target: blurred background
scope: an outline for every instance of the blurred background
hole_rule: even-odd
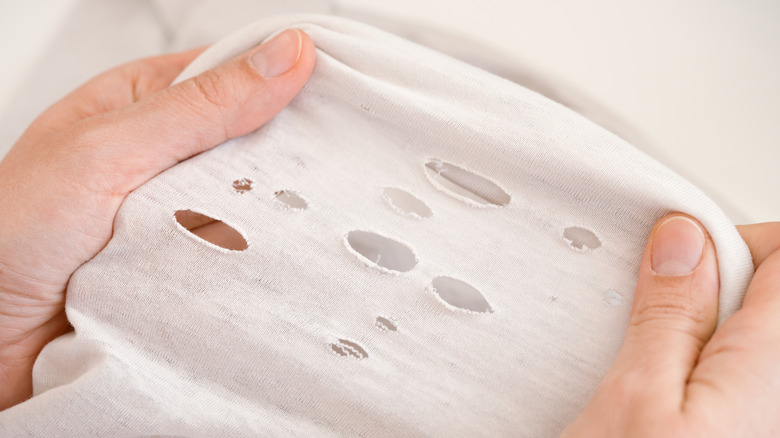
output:
[[[366,21],[459,57],[535,89],[567,105],[612,130],[692,181],[718,202],[736,223],[780,220],[780,2],[773,0],[667,0],[645,1],[592,0],[588,2],[561,0],[542,2],[498,0],[467,1],[463,0],[278,0],[0,0],[0,153],[1,157],[34,117],[60,96],[102,70],[136,58],[208,43],[266,14],[296,12],[333,13]]]

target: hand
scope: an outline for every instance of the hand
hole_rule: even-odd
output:
[[[310,38],[300,30],[288,30],[266,43],[210,71],[168,88],[171,82],[202,50],[162,56],[134,62],[100,75],[48,109],[27,130],[0,164],[0,357],[0,410],[13,406],[32,395],[32,365],[44,345],[70,328],[64,312],[64,294],[69,277],[78,267],[98,253],[110,241],[115,214],[128,193],[167,168],[236,136],[247,134],[266,123],[292,100],[312,72],[316,54]]]
[[[683,215],[675,214],[662,219],[654,228],[643,256],[630,324],[623,346],[610,370],[581,414],[564,432],[565,437],[766,437],[780,435],[780,222],[737,227],[751,250],[756,271],[747,291],[742,308],[729,318],[716,330],[719,282],[715,249],[709,236],[700,224]]]

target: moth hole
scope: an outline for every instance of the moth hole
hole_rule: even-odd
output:
[[[385,187],[383,191],[384,197],[391,206],[397,211],[403,214],[425,218],[430,218],[433,214],[431,210],[427,204],[415,196],[410,193],[400,189],[388,187]]]
[[[331,349],[337,354],[344,357],[353,357],[357,359],[364,359],[368,357],[368,353],[361,346],[354,342],[343,339],[339,339],[337,343],[330,344]]]
[[[621,305],[623,299],[622,294],[614,290],[608,290],[603,293],[602,302],[606,305],[613,307]]]
[[[595,249],[599,248],[601,246],[601,242],[594,232],[588,229],[582,227],[578,227],[569,227],[564,230],[563,236],[565,241],[573,248],[578,250]]]
[[[375,233],[355,230],[348,233],[346,237],[346,242],[355,252],[361,256],[368,262],[373,265],[393,271],[401,272],[405,272],[409,271],[415,267],[417,263],[417,259],[415,255],[407,245]]]
[[[225,249],[236,251],[242,251],[248,248],[248,244],[245,239],[238,231],[221,221],[191,210],[180,210],[175,212],[174,216],[178,224],[182,226],[185,230],[200,239]]]
[[[276,199],[285,205],[289,208],[294,209],[304,210],[308,208],[308,202],[295,192],[287,190],[282,190],[274,192]]]
[[[483,313],[489,313],[493,312],[489,304],[482,294],[474,287],[460,280],[454,278],[443,276],[435,278],[432,282],[432,289],[443,301],[455,307],[474,312]]]
[[[435,159],[430,159],[425,164],[425,171],[431,183],[445,193],[459,200],[480,205],[506,206],[511,200],[511,196],[497,184],[483,176],[477,174],[450,163]]]
[[[391,319],[380,316],[376,317],[376,326],[382,330],[388,332],[394,332],[398,330],[397,324],[393,321]]]
[[[252,180],[247,178],[244,178],[233,181],[232,185],[234,189],[238,193],[244,193],[252,190],[254,184]]]

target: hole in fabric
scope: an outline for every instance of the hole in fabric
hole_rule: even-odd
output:
[[[569,227],[564,230],[563,237],[569,244],[573,248],[578,250],[593,249],[599,248],[601,246],[601,242],[594,232],[582,227]]]
[[[410,193],[400,189],[388,187],[385,187],[383,191],[383,196],[394,209],[403,214],[423,218],[427,218],[431,217],[433,213],[427,204]]]
[[[277,199],[288,207],[294,209],[300,209],[302,210],[307,209],[308,205],[307,201],[301,197],[295,192],[287,190],[281,190],[274,193]]]
[[[237,193],[244,193],[252,190],[253,186],[253,181],[247,178],[243,178],[233,181],[232,185],[234,189]]]
[[[436,277],[432,282],[432,287],[434,292],[443,300],[450,305],[466,310],[482,313],[491,313],[492,309],[482,294],[472,286],[460,280],[444,276]]]
[[[417,263],[417,259],[415,255],[407,245],[391,239],[371,232],[363,231],[350,231],[346,236],[346,242],[353,250],[373,265],[393,271],[404,272],[409,271],[415,267]]]
[[[484,177],[450,163],[444,162],[438,159],[430,159],[425,164],[425,171],[430,181],[438,188],[449,195],[471,204],[505,206],[510,202],[511,196],[497,184]]]
[[[390,331],[394,332],[397,331],[397,326],[394,321],[379,315],[376,319],[376,326],[380,328],[381,330],[386,331]]]
[[[367,352],[359,345],[353,342],[343,339],[339,339],[338,343],[334,343],[330,344],[332,350],[338,355],[346,357],[350,356],[359,359],[364,359],[368,357]]]
[[[621,305],[623,297],[620,293],[614,290],[608,290],[603,293],[602,300],[604,304],[612,307]]]
[[[190,210],[180,210],[175,212],[175,219],[185,230],[203,240],[210,243],[225,249],[238,251],[242,251],[248,248],[248,244],[242,235],[237,231],[228,225],[219,220],[210,217]]]

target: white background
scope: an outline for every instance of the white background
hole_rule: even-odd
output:
[[[719,201],[731,204],[752,221],[780,220],[780,200],[777,195],[780,184],[780,2],[773,0],[669,0],[643,1],[593,0],[586,2],[573,0],[529,1],[491,0],[470,1],[460,0],[340,0],[344,4],[429,24],[491,43],[587,93],[633,124],[661,154],[661,160],[705,189]],[[75,0],[0,0],[0,110],[5,106],[9,95],[34,60]]]

